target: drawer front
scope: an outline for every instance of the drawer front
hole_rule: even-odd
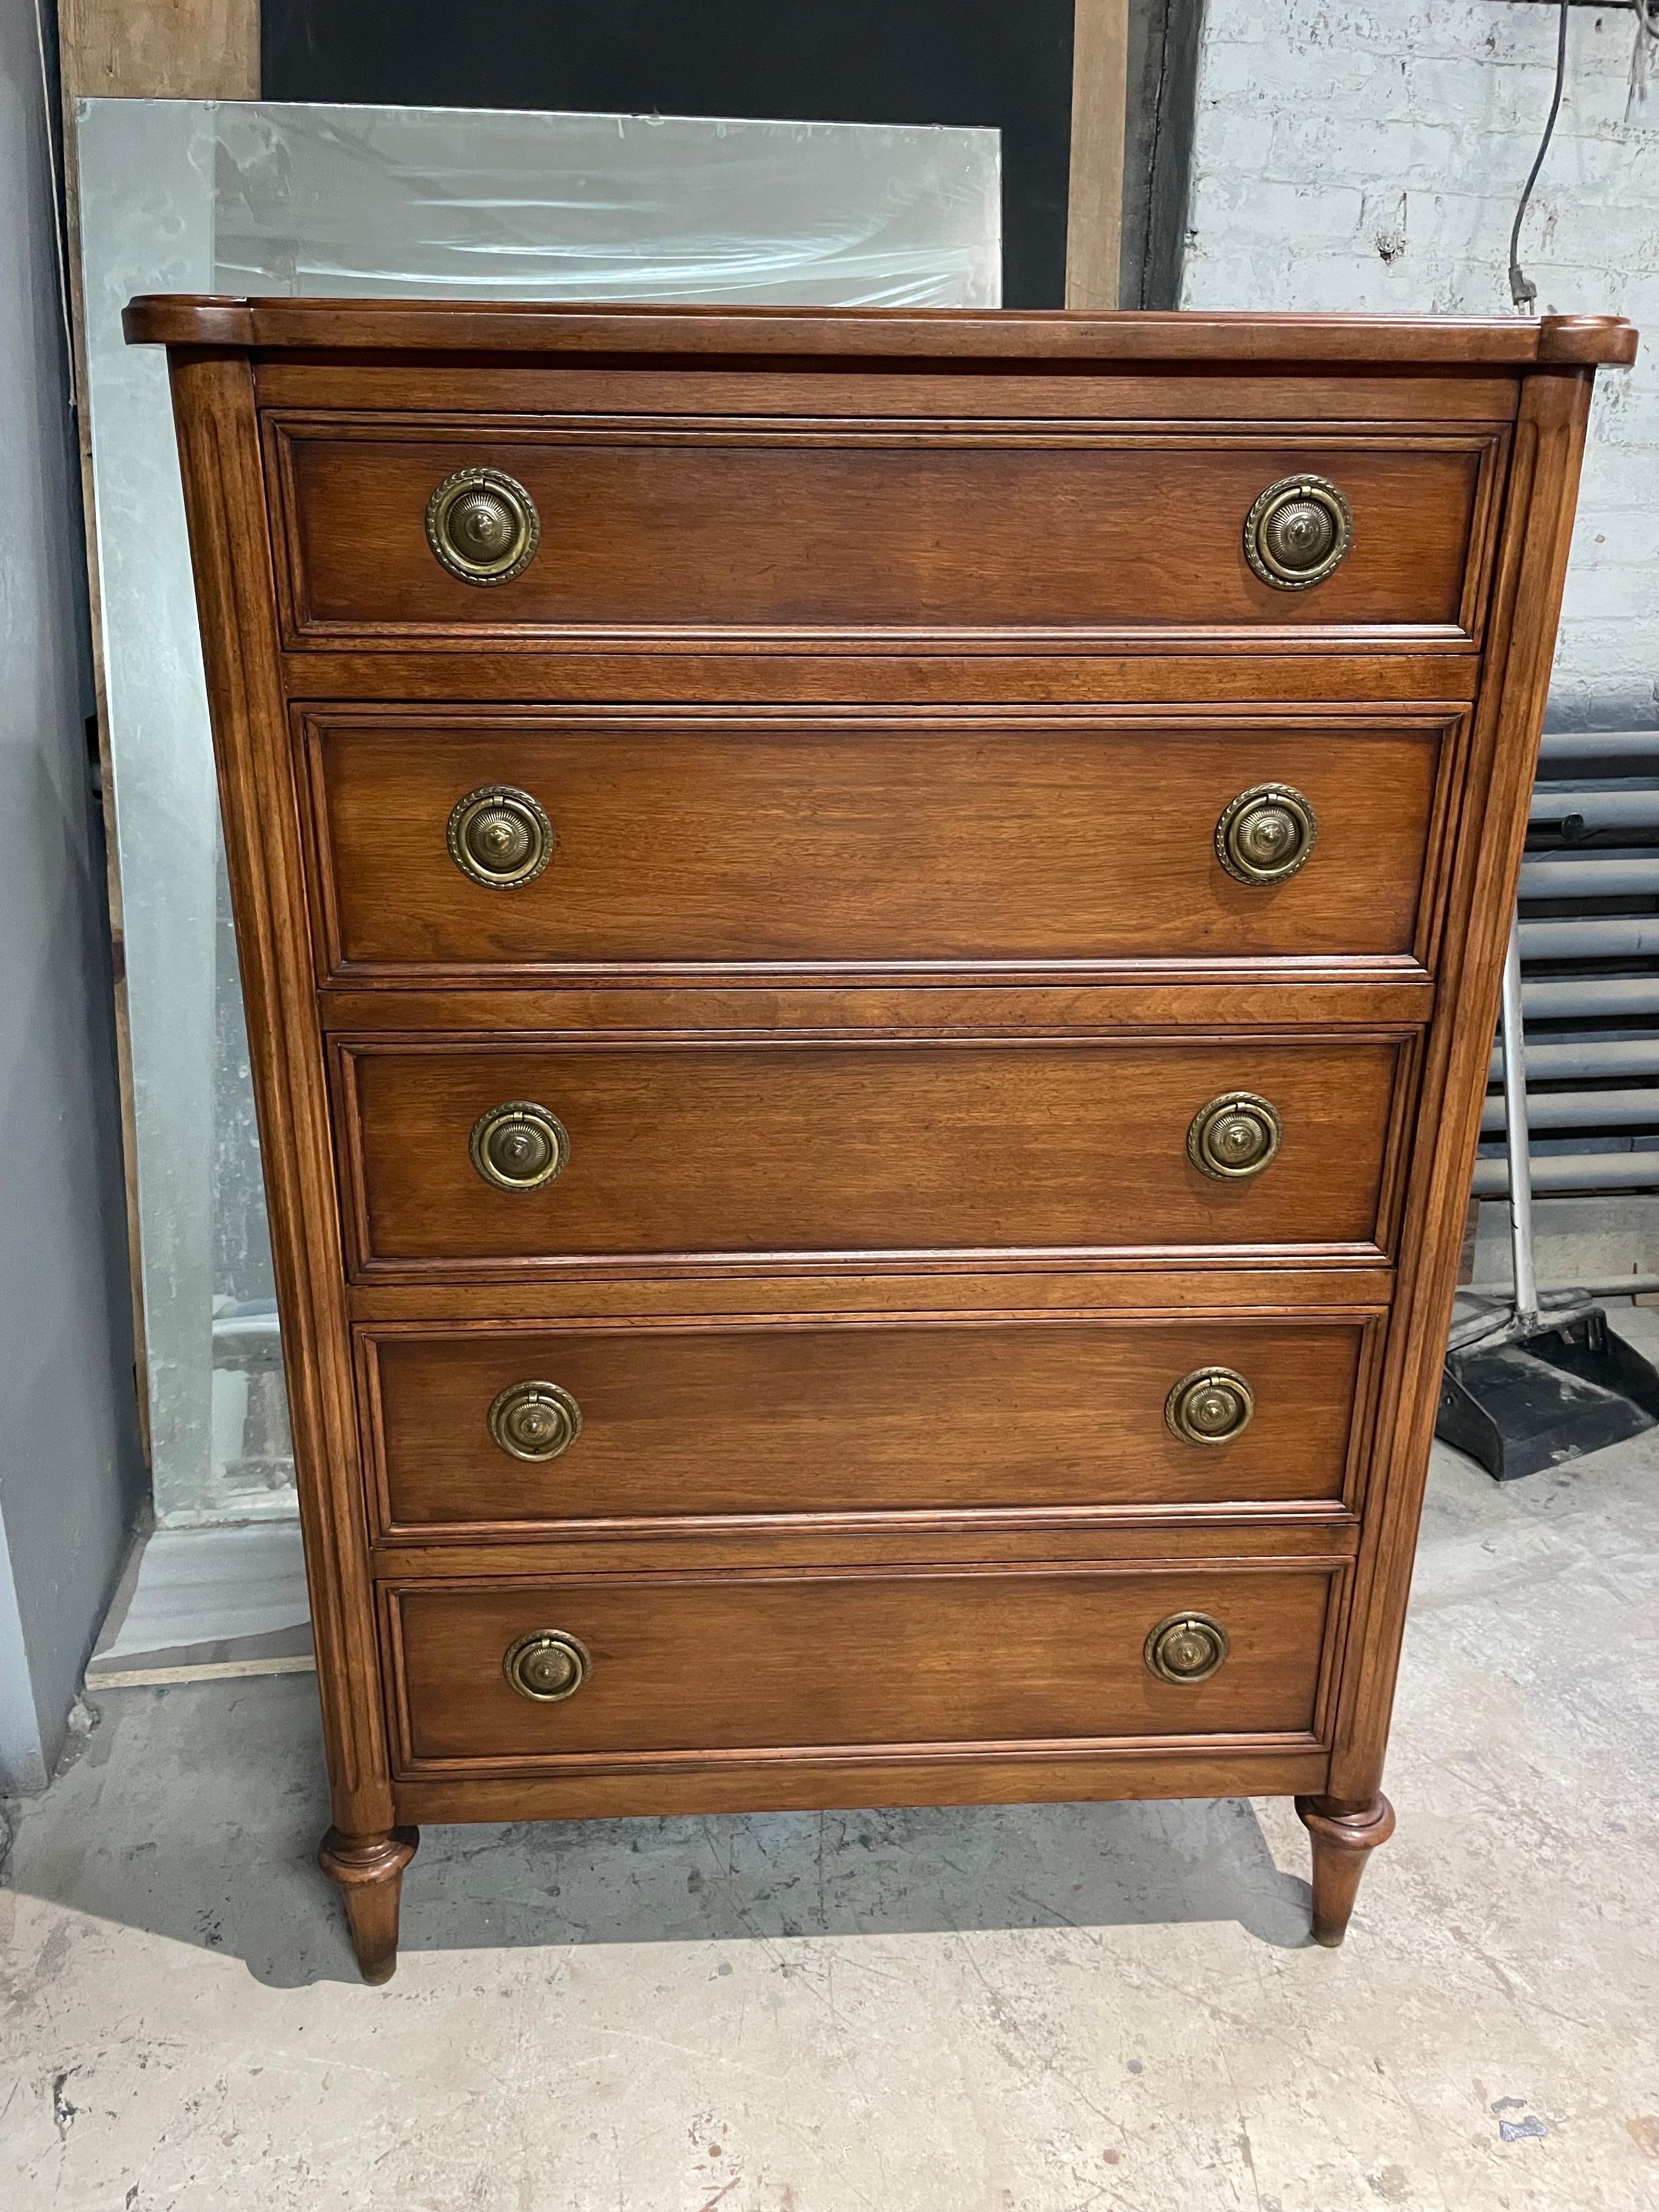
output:
[[[873,715],[435,716],[414,709],[365,715],[318,711],[307,719],[306,742],[325,886],[321,916],[329,969],[544,969],[564,963],[961,962],[1409,955],[1418,942],[1425,860],[1445,723],[1358,717],[1345,721],[996,715],[970,720]],[[1289,824],[1289,841],[1274,857],[1261,841]],[[491,854],[490,831],[513,841],[505,861]],[[487,800],[492,788],[507,793],[506,819]]]
[[[575,423],[276,417],[271,428],[287,630],[297,644],[451,642],[456,632],[813,636],[816,642],[945,633],[1068,638],[1124,629],[1273,630],[1401,626],[1465,634],[1474,626],[1498,435],[1396,429],[1367,435],[1272,428],[1175,434],[1036,423],[684,423],[643,416]],[[1265,582],[1245,554],[1246,525],[1264,491],[1311,474],[1336,486],[1352,518],[1350,550],[1322,582],[1291,589]],[[497,503],[501,548],[516,570],[487,584],[468,580],[444,563],[441,502],[451,479],[476,469],[496,471],[535,514]]]
[[[796,1747],[903,1746],[1312,1735],[1334,1571],[1300,1565],[1154,1571],[861,1573],[595,1580],[403,1588],[387,1595],[396,1735],[404,1771],[447,1762],[529,1762],[597,1755],[702,1753]],[[1147,1641],[1164,1623],[1192,1615],[1219,1626],[1227,1654],[1206,1680],[1163,1680],[1148,1664]],[[548,1634],[573,1640],[580,1652],[540,1678],[562,1688],[587,1664],[580,1686],[554,1702],[533,1702],[508,1685],[506,1656],[523,1638]]]
[[[1214,1317],[1189,1321],[673,1328],[639,1325],[456,1334],[410,1331],[368,1334],[362,1345],[374,1431],[378,1522],[410,1531],[674,1515],[761,1515],[1330,1500],[1343,1495],[1363,1336],[1359,1323],[1259,1323]]]
[[[1241,1037],[1224,1044],[908,1041],[881,1045],[708,1043],[499,1049],[459,1044],[343,1048],[339,1060],[356,1265],[366,1267],[745,1255],[958,1254],[1056,1249],[1375,1245],[1397,1042],[1275,1042]],[[1220,1180],[1194,1167],[1188,1146],[1195,1121],[1239,1095],[1267,1102],[1283,1133],[1276,1157],[1249,1180]],[[505,1121],[510,1139],[535,1121],[529,1160],[544,1169],[563,1150],[563,1169],[536,1188],[498,1188],[473,1161],[506,1108],[532,1109]]]

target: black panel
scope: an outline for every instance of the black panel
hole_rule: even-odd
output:
[[[266,100],[634,112],[835,121],[996,126],[1002,131],[1006,304],[1032,307],[1063,305],[1071,100],[1072,0],[752,0],[696,6],[683,0],[589,0],[561,7],[539,0],[264,0],[261,92]]]
[[[1119,301],[1125,307],[1170,310],[1179,304],[1186,236],[1198,62],[1205,0],[1129,0],[1127,91]]]
[[[1163,56],[1153,118],[1153,140],[1147,164],[1147,221],[1146,253],[1139,294],[1120,293],[1125,305],[1171,310],[1179,305],[1188,214],[1192,152],[1195,127],[1196,88],[1205,0],[1162,0]],[[1135,164],[1126,163],[1126,192],[1137,178]]]

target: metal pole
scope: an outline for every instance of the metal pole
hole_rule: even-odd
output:
[[[1502,1030],[1509,1181],[1509,1200],[1516,1316],[1524,1322],[1536,1318],[1539,1310],[1534,1260],[1528,1127],[1527,1105],[1519,924],[1512,921],[1503,979]]]
[[[1541,1305],[1547,1306],[1551,1301],[1571,1300],[1584,1297],[1616,1300],[1659,1294],[1659,1274],[1633,1274],[1608,1280],[1588,1281],[1574,1285],[1540,1285],[1536,1292]],[[1497,1283],[1460,1285],[1456,1292],[1459,1298],[1509,1302],[1510,1286]]]

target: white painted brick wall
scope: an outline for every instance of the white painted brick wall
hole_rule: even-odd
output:
[[[1326,0],[1208,0],[1200,71],[1183,303],[1186,307],[1510,313],[1506,251],[1516,204],[1541,132],[1553,85],[1558,15],[1528,0],[1378,0],[1369,7]],[[1566,98],[1522,235],[1522,263],[1538,286],[1540,312],[1624,313],[1644,331],[1636,368],[1601,374],[1552,696],[1551,720],[1566,726],[1648,724],[1659,716],[1659,71],[1646,102],[1631,97],[1634,17],[1622,9],[1572,9]]]

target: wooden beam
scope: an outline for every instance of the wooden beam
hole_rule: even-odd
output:
[[[67,101],[80,97],[255,99],[259,90],[259,0],[58,0],[59,41],[64,93]]]
[[[1122,204],[1129,0],[1075,0],[1066,305],[1073,308],[1113,309],[1118,306]]]

